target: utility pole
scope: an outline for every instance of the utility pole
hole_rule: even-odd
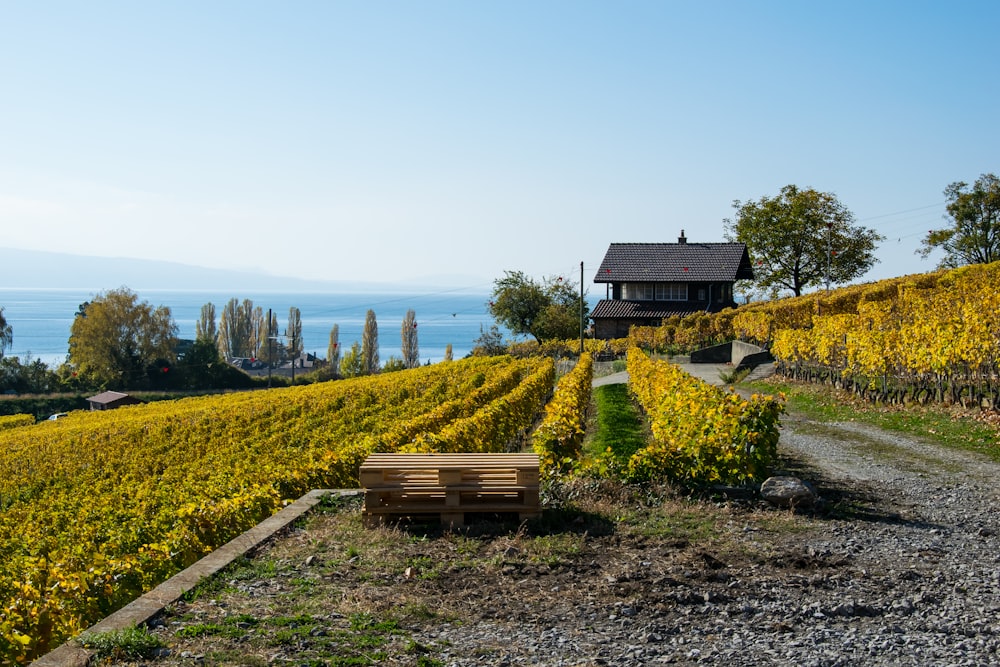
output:
[[[584,263],[582,260],[580,263],[580,349],[579,351],[582,356],[584,350],[584,287],[583,283],[584,279]]]
[[[273,356],[272,349],[272,337],[271,325],[272,319],[271,310],[269,307],[267,316],[268,328],[267,336],[268,352],[268,388],[271,388],[271,373]]]
[[[828,221],[827,225],[828,229],[827,259],[826,282],[826,291],[830,292],[831,267],[832,245],[832,229],[833,223]]]

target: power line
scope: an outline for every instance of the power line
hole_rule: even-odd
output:
[[[860,222],[869,222],[867,221],[911,213],[940,207],[946,204],[948,202],[940,202],[938,203],[919,207],[896,212],[883,214],[874,216],[870,216],[859,221]]]

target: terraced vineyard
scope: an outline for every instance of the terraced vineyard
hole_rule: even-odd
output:
[[[0,663],[25,663],[118,608],[312,488],[356,487],[358,465],[373,451],[445,449],[452,451],[501,451],[509,439],[528,428],[555,384],[552,360],[498,357],[469,359],[365,378],[306,386],[157,403],[104,412],[74,414],[56,421],[0,429]]]

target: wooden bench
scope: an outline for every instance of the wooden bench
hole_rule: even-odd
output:
[[[536,454],[486,454],[472,453],[450,454],[393,454],[379,453],[370,455],[360,467],[360,482],[364,492],[363,516],[367,526],[380,525],[390,518],[437,515],[443,525],[464,526],[465,513],[517,513],[522,520],[540,515],[539,484],[539,460]]]

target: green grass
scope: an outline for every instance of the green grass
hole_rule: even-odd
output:
[[[905,434],[950,447],[982,453],[996,461],[1000,461],[1000,438],[996,430],[975,419],[972,412],[961,412],[942,405],[884,405],[864,401],[847,392],[817,385],[772,379],[749,383],[745,385],[756,391],[771,393],[782,392],[786,397],[789,412],[802,414],[814,420],[825,422],[855,422],[873,425],[885,430]]]
[[[145,627],[133,626],[123,629],[100,633],[86,633],[80,637],[80,644],[85,647],[94,651],[98,659],[143,659],[151,657],[155,650],[165,646],[164,642]]]
[[[718,518],[711,513],[702,505],[691,504],[686,506],[681,502],[677,502],[630,512],[622,517],[622,521],[632,533],[650,538],[663,538],[695,543],[709,540],[719,535]]]
[[[593,400],[596,408],[594,422],[588,429],[588,435],[584,444],[584,458],[598,462],[597,467],[602,472],[607,472],[606,468],[624,465],[633,454],[647,445],[647,432],[644,418],[632,400],[626,384],[612,384],[596,387],[593,391]]]

